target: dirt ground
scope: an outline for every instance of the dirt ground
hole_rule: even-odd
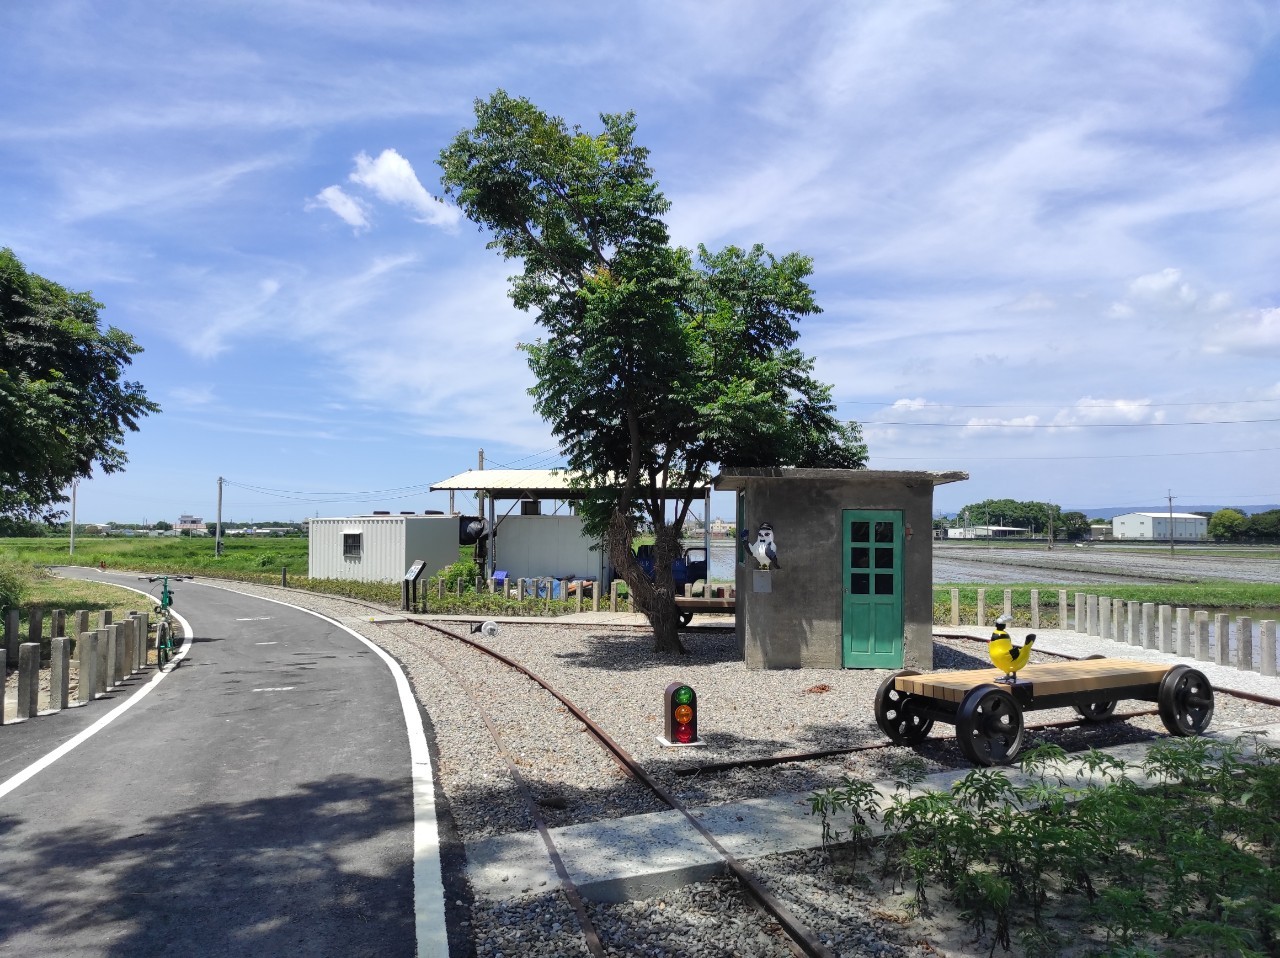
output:
[[[1033,582],[1072,584],[1096,582],[1162,583],[1225,580],[1244,582],[1280,582],[1280,559],[1205,555],[1203,549],[1189,546],[1176,547],[1173,556],[1135,548],[1098,545],[1076,548],[1070,543],[1058,543],[1052,552],[1047,547],[998,549],[935,543],[933,579],[936,583],[981,582],[1000,583]]]

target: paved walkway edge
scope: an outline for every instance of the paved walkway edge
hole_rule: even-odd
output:
[[[611,902],[642,899],[723,873],[723,862],[679,812],[666,811],[550,830],[573,881],[585,898]],[[695,809],[693,813],[735,858],[740,860],[821,847],[821,820],[808,812],[810,791]],[[537,832],[523,832],[481,840],[467,845],[469,879],[477,896],[506,899],[543,892],[557,886],[557,877]],[[1149,784],[1138,768],[1154,742],[1133,743],[1099,750],[1132,766],[1127,776],[1142,784]],[[1223,744],[1254,733],[1280,745],[1279,724],[1228,729],[1203,736]],[[1069,757],[1053,769],[1065,781],[1084,785],[1098,782],[1079,758]],[[947,790],[972,770],[956,769],[928,776],[910,794]],[[1016,784],[1029,784],[1033,779],[1015,768],[996,768]],[[891,780],[874,783],[886,800],[897,793]],[[873,823],[873,832],[880,834],[879,823]]]

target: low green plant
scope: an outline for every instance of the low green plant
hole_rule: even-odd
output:
[[[902,775],[882,808],[870,783],[847,780],[810,798],[811,811],[821,818],[827,853],[872,863],[878,853],[882,874],[914,890],[910,912],[928,914],[931,890],[940,886],[978,937],[990,937],[990,948],[1011,949],[1015,935],[1028,955],[1054,955],[1062,940],[1048,920],[1074,907],[1104,955],[1162,954],[1164,942],[1178,942],[1178,953],[1246,958],[1280,955],[1280,752],[1258,736],[1243,736],[1230,744],[1195,738],[1173,739],[1153,746],[1141,766],[1129,766],[1099,752],[1084,753],[1081,772],[1068,780],[1060,748],[1029,748],[1023,757],[1024,780],[1015,784],[999,770],[981,769],[966,774],[947,791],[914,791],[917,775]],[[885,830],[881,839],[868,842],[868,826],[879,815]],[[851,857],[839,843],[843,840],[857,846]]]
[[[29,569],[24,568],[17,562],[0,560],[0,615],[7,613],[10,609],[19,608],[30,590],[31,576]]]

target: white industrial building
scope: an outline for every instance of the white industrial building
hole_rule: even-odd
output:
[[[1200,540],[1208,538],[1208,518],[1196,514],[1160,512],[1136,512],[1114,516],[1111,526],[1112,535],[1115,539],[1186,540]]]
[[[380,514],[334,518],[312,518],[309,522],[308,572],[312,578],[383,582],[400,581],[415,560],[424,560],[423,577],[429,577],[459,560],[459,517],[436,514],[402,514]]]
[[[488,527],[493,530],[489,545],[486,575],[505,571],[509,579],[546,577],[594,579],[606,584],[614,577],[605,543],[585,536],[581,520],[572,510],[573,501],[581,498],[583,493],[572,485],[573,476],[564,470],[518,469],[484,469],[468,471],[432,485],[431,491],[475,492],[485,501]],[[677,498],[689,491],[674,486],[661,492],[665,498]],[[693,493],[703,495],[709,507],[710,488],[695,488]]]
[[[1029,529],[1021,527],[1008,527],[997,525],[967,525],[969,526],[948,527],[945,531],[945,535],[938,538],[957,539],[977,539],[1026,537],[1029,533]]]

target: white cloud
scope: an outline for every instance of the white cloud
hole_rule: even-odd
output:
[[[1249,355],[1280,355],[1280,307],[1241,311],[1221,322],[1207,340],[1206,351],[1212,353],[1228,352]]]
[[[1057,305],[1053,299],[1039,291],[1033,291],[1007,304],[1004,308],[1011,312],[1039,312],[1054,309]]]
[[[1084,397],[1071,406],[1058,412],[1051,421],[1053,425],[1068,426],[1099,423],[1128,423],[1159,422],[1164,420],[1164,414],[1152,408],[1151,401],[1146,399],[1137,400],[1117,399],[1113,400]]]
[[[917,398],[913,399],[900,399],[895,401],[890,408],[896,411],[917,411],[924,408],[929,405],[928,401],[923,398]]]
[[[200,386],[183,386],[173,387],[168,393],[170,402],[180,407],[200,407],[209,405],[214,402],[216,397],[213,387],[208,385]]]
[[[322,207],[327,208],[352,227],[357,233],[368,229],[370,225],[367,205],[361,200],[346,193],[338,185],[332,185],[320,191],[314,199],[308,202],[307,209]]]
[[[364,187],[385,202],[406,207],[413,212],[417,221],[447,229],[454,229],[462,216],[457,208],[433,196],[422,185],[408,160],[393,149],[386,149],[375,159],[362,151],[355,159],[356,167],[349,177],[351,181]]]

